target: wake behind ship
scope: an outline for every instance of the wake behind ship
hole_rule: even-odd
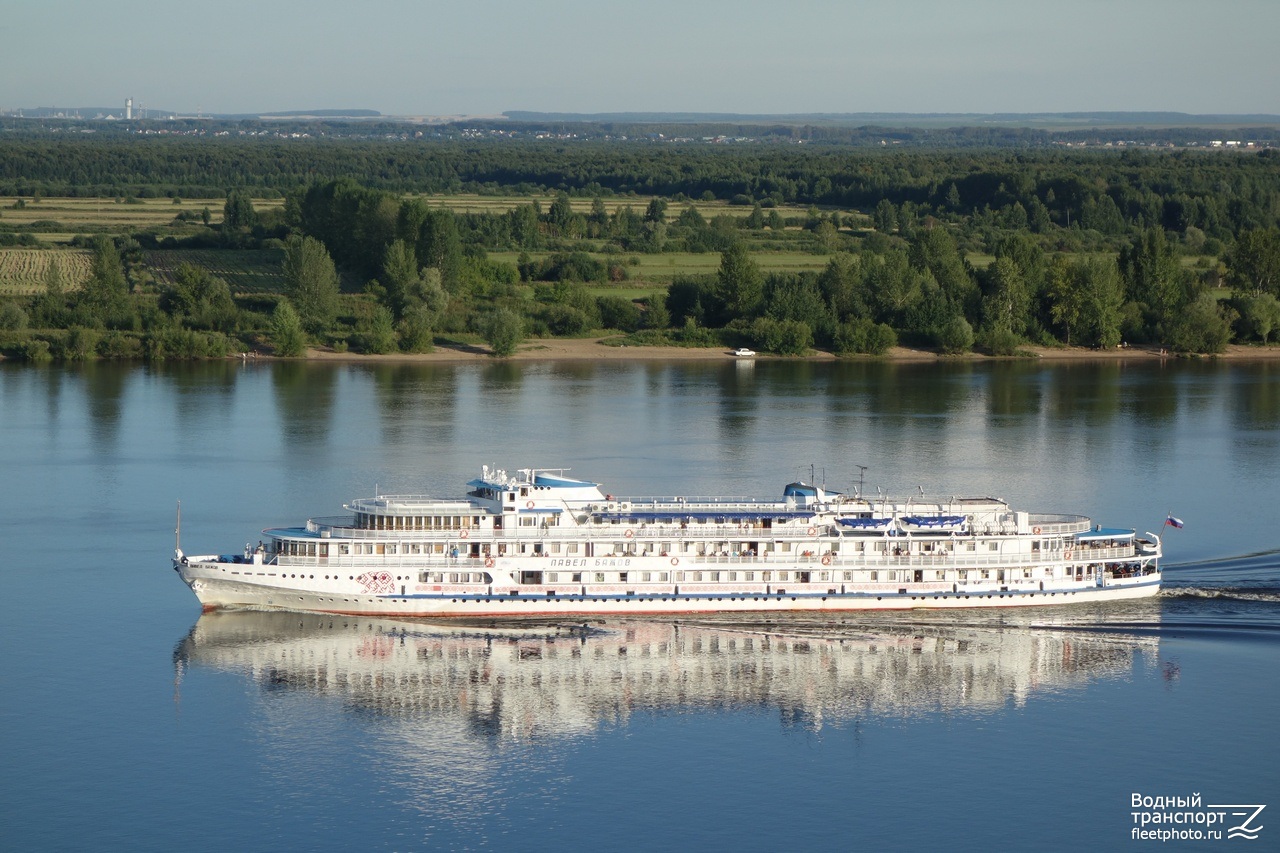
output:
[[[382,495],[350,502],[347,517],[310,519],[301,527],[265,529],[263,544],[236,554],[193,556],[176,549],[173,567],[206,609],[257,608],[383,616],[512,616],[804,611],[1026,606],[1149,597],[1160,591],[1161,538],[1132,529],[1100,528],[1084,516],[1013,511],[1005,501],[989,497],[908,498],[904,500],[844,494],[802,482],[788,484],[780,501],[711,497],[614,498],[594,482],[572,479],[561,469],[522,469],[513,474],[484,467],[465,498],[451,500],[412,495]]]

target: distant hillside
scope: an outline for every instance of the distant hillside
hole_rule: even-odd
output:
[[[208,119],[239,120],[266,118],[297,118],[364,119],[381,117],[381,113],[375,110],[363,109],[316,109],[312,110],[285,110],[254,113],[221,113],[199,112],[200,117]],[[110,116],[121,120],[126,115],[123,103],[109,107],[40,107],[16,109],[11,112],[29,118],[55,118],[76,117],[84,119]],[[194,111],[164,109],[135,104],[134,117],[139,119],[145,114],[149,119],[176,116],[189,118],[198,114]]]
[[[1106,112],[1018,113],[814,113],[788,114],[692,113],[682,112],[553,113],[512,110],[503,113],[510,121],[521,122],[664,124],[727,124],[744,125],[922,127],[1021,127],[1045,129],[1080,129],[1092,127],[1236,127],[1280,124],[1280,114],[1193,114],[1174,112]]]

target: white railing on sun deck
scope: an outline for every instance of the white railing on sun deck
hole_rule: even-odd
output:
[[[815,523],[802,519],[794,523],[765,526],[761,523],[735,524],[698,523],[683,524],[621,523],[578,525],[519,526],[497,529],[479,527],[479,520],[489,516],[470,516],[478,521],[474,526],[458,528],[391,528],[377,529],[355,528],[352,516],[311,518],[304,527],[310,533],[339,539],[392,541],[398,539],[428,541],[450,541],[462,538],[477,538],[512,541],[599,541],[603,539],[648,541],[653,540],[742,540],[796,537],[809,537],[816,540],[836,529],[843,541],[865,540],[901,541],[942,536],[944,541],[973,539],[977,536],[1019,536],[1012,523],[988,525],[982,524],[977,532],[957,531],[948,536],[945,532],[920,530],[896,538],[847,530],[832,519],[823,519]],[[1046,538],[1083,532],[1090,529],[1088,518],[1081,521],[1050,526],[1040,525],[1040,535]]]
[[[1129,546],[1098,548],[1087,548],[1083,547],[1072,550],[1072,561],[1079,562],[1104,561],[1127,558],[1135,555],[1135,548],[1131,545]]]
[[[1033,531],[1038,528],[1043,537],[1074,534],[1085,532],[1091,529],[1091,521],[1088,517],[1076,515],[1046,514],[1028,514],[1028,528]]]
[[[363,508],[384,509],[393,506],[418,506],[436,509],[456,511],[461,510],[472,511],[476,507],[469,501],[461,499],[444,499],[422,495],[379,495],[373,498],[361,498],[350,501],[350,505]]]

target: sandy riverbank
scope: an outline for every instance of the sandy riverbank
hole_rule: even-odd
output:
[[[731,350],[724,348],[647,347],[605,345],[600,339],[549,339],[525,341],[507,361],[713,361],[735,360]],[[483,346],[441,347],[431,353],[371,355],[332,352],[326,349],[309,349],[307,358],[318,361],[389,362],[414,363],[496,361]],[[1056,361],[1065,360],[1158,360],[1178,357],[1157,347],[1130,347],[1105,350],[1072,347],[1056,348],[1027,346],[1022,349],[1039,359]],[[984,355],[945,356],[929,351],[896,347],[884,356],[866,358],[894,361],[952,361],[964,359],[983,361],[993,359]],[[1225,353],[1210,358],[1245,360],[1280,359],[1280,346],[1262,347],[1230,345]],[[816,351],[804,360],[828,361],[836,359],[831,353]],[[778,356],[758,355],[758,360],[783,358]]]

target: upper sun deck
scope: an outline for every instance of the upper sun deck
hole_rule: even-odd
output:
[[[523,506],[530,507],[540,504],[561,505],[577,505],[612,499],[600,491],[600,484],[569,478],[564,473],[567,469],[521,469],[513,476],[502,470],[483,466],[481,477],[467,483],[472,490],[468,494],[472,499],[496,508],[513,508],[523,500]]]
[[[568,477],[565,469],[520,469],[513,474],[484,466],[480,477],[469,482],[467,498],[444,499],[425,495],[380,495],[353,500],[344,507],[356,516],[351,524],[337,525],[327,518],[322,524],[366,530],[489,528],[483,517],[566,514],[567,526],[616,523],[709,523],[714,524],[783,523],[825,518],[838,524],[847,532],[873,533],[889,530],[987,535],[1042,534],[1046,536],[1077,535],[1090,531],[1091,522],[1085,516],[1014,511],[1003,499],[987,496],[928,495],[923,492],[905,497],[851,495],[798,481],[787,484],[780,499],[725,496],[670,496],[619,497],[603,493],[598,483]]]

